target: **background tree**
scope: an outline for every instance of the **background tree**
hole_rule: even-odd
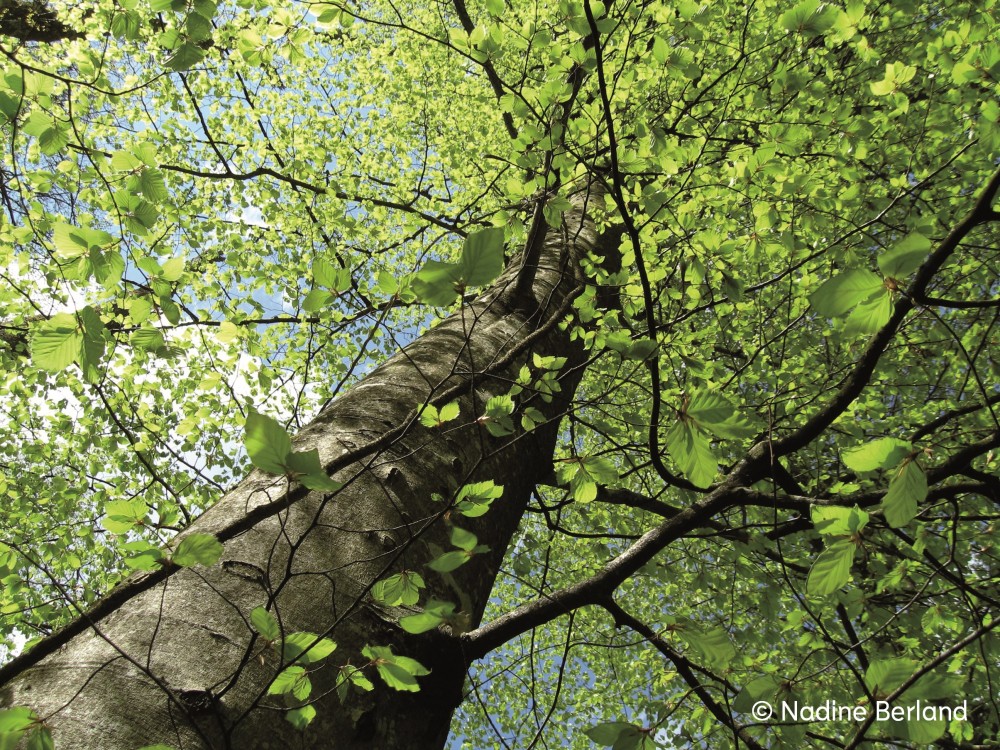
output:
[[[0,742],[71,747],[433,746],[726,747],[991,746],[997,742],[997,470],[998,165],[1000,56],[993,3],[512,3],[293,3],[157,0],[38,6],[51,37],[2,29],[2,303],[1,616],[9,662],[0,672]],[[825,701],[868,709],[868,719],[811,722],[755,713],[755,703],[817,705]],[[965,715],[874,722],[875,702],[963,706]]]

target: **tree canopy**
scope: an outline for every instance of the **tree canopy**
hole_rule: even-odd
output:
[[[80,615],[147,577],[218,565],[223,544],[210,533],[181,534],[252,467],[333,496],[346,479],[289,440],[383,361],[428,331],[477,320],[474,298],[505,280],[521,290],[539,233],[572,239],[590,221],[603,238],[581,262],[582,279],[554,323],[582,354],[578,359],[537,354],[473,410],[450,399],[428,400],[404,423],[372,426],[402,440],[409,426],[444,436],[461,425],[506,445],[558,424],[556,448],[507,549],[486,550],[468,524],[488,523],[520,470],[515,463],[476,478],[456,468],[438,523],[447,542],[410,569],[389,569],[362,597],[388,609],[407,633],[438,632],[459,642],[470,661],[450,747],[710,747],[993,747],[1000,739],[1000,543],[995,532],[1000,515],[1000,32],[993,0],[890,1],[420,0],[101,0],[85,3],[8,3],[0,13],[0,361],[0,629],[8,679],[66,628],[99,628]],[[260,699],[308,737],[315,712],[310,677],[329,668],[345,712],[368,690],[420,691],[428,667],[378,640],[345,654],[337,633],[284,633],[280,610],[262,597],[246,631],[282,654]],[[61,747],[47,715],[2,696],[0,746]],[[452,575],[462,567],[495,582],[481,620]],[[781,714],[781,705],[816,708],[826,703],[863,711],[826,718]],[[880,701],[911,712],[880,719]]]

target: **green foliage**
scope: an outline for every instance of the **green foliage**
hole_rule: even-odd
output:
[[[650,554],[603,599],[533,628],[471,667],[469,699],[457,713],[452,739],[469,747],[657,747],[814,747],[851,742],[857,725],[750,721],[756,700],[863,705],[926,670],[897,702],[969,700],[972,720],[873,723],[856,745],[996,745],[997,571],[997,196],[967,221],[990,182],[1000,150],[1000,36],[995,2],[869,3],[858,1],[615,3],[475,1],[438,5],[411,1],[356,4],[98,0],[50,5],[81,37],[42,42],[0,37],[0,133],[4,140],[0,234],[0,639],[5,660],[94,604],[128,574],[218,563],[222,545],[209,534],[172,540],[253,465],[288,487],[335,494],[329,443],[297,452],[291,436],[374,367],[438,322],[439,310],[495,282],[493,305],[513,296],[528,240],[571,241],[574,194],[594,174],[608,191],[586,209],[616,239],[567,269],[587,280],[559,307],[543,292],[546,331],[567,333],[574,356],[505,339],[492,359],[458,340],[398,415],[417,415],[422,451],[478,440],[490,457],[441,478],[439,502],[414,514],[429,526],[369,561],[370,604],[399,618],[399,639],[469,629],[466,580],[498,574],[485,622],[620,567],[636,543]],[[397,643],[352,654],[337,634],[285,633],[278,598],[247,617],[271,677],[260,702],[302,730],[315,719],[320,684],[334,686],[346,712],[379,676],[394,689],[416,691],[422,670]],[[560,435],[549,484],[539,484],[498,572],[480,546],[519,471],[491,452],[538,438],[541,424]],[[26,707],[0,713],[0,747],[60,744]],[[360,444],[391,428],[374,407],[357,418]],[[479,304],[456,310],[463,332],[482,332]],[[477,380],[469,395],[439,395],[467,375]],[[496,378],[491,366],[513,356],[516,376]],[[406,488],[386,485],[396,512]],[[633,630],[609,601],[647,626]]]
[[[606,722],[586,730],[586,735],[595,743],[602,746],[610,747],[614,750],[654,750],[659,747],[649,735],[649,731],[634,725],[622,722]]]
[[[281,631],[279,623],[272,614],[263,607],[256,607],[251,613],[250,619],[253,627],[264,639],[270,642],[275,642],[281,639]]]
[[[430,674],[430,671],[414,659],[405,656],[394,654],[391,647],[366,646],[362,651],[362,655],[370,660],[375,665],[380,678],[391,688],[401,691],[410,692],[418,692],[420,688],[416,678]]]
[[[420,590],[426,587],[420,575],[412,571],[404,571],[399,574],[395,574],[379,581],[373,586],[372,595],[376,600],[389,606],[411,606],[417,603]]]
[[[171,559],[174,564],[184,567],[188,567],[199,564],[207,566],[215,565],[223,551],[223,545],[213,534],[196,533],[185,536],[177,546],[172,554]]]
[[[288,635],[281,640],[281,653],[283,663],[295,662],[307,665],[323,660],[336,649],[336,644],[328,638],[322,638],[314,634],[306,632],[296,632]]]
[[[503,268],[503,246],[505,233],[503,228],[489,228],[470,234],[464,242],[459,262],[453,263],[431,260],[425,263],[414,279],[413,290],[422,302],[435,306],[448,306],[469,287],[483,286],[498,276]]]
[[[251,461],[256,466],[266,472],[274,474],[286,474],[291,478],[314,490],[336,491],[342,485],[328,477],[322,467],[317,449],[301,452],[292,452],[291,447],[291,439],[286,430],[274,419],[250,409],[246,420],[244,443]]]

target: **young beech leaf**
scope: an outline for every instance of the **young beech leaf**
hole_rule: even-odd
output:
[[[38,725],[33,732],[29,735],[26,747],[26,750],[54,750],[54,742],[50,731],[46,726]]]
[[[112,534],[122,534],[143,524],[148,510],[144,502],[137,500],[131,501],[116,501],[108,502],[105,507],[105,517],[102,521],[102,526]]]
[[[335,491],[343,485],[327,476],[320,462],[318,448],[307,451],[301,452],[292,452],[288,454],[285,463],[286,470],[292,474],[296,480],[300,482],[309,489],[324,491]]]
[[[213,534],[203,533],[194,533],[184,537],[178,545],[171,557],[174,564],[184,567],[188,567],[198,564],[209,566],[213,565],[217,562],[223,551],[223,545]]]
[[[305,705],[287,712],[285,717],[296,729],[303,730],[312,722],[316,715],[316,709],[311,705]]]
[[[288,455],[291,451],[291,440],[288,434],[276,420],[251,408],[248,414],[245,427],[245,445],[249,456],[253,465],[270,474],[284,474]]]
[[[866,472],[881,469],[888,469],[896,466],[914,450],[911,442],[890,437],[883,437],[850,449],[842,451],[842,460],[849,469],[856,472]]]
[[[300,700],[304,700],[311,691],[311,686],[305,667],[296,665],[288,667],[278,674],[268,688],[268,694],[278,694],[291,693]]]
[[[13,748],[20,737],[38,721],[37,715],[29,708],[20,706],[5,710],[0,710],[0,743],[6,740],[10,742],[9,747]],[[6,745],[0,744],[1,748]]]
[[[421,302],[434,306],[448,306],[458,297],[460,290],[464,290],[460,265],[429,259],[417,273],[411,285],[413,291]]]
[[[918,232],[912,232],[878,258],[879,268],[886,277],[901,279],[907,277],[917,269],[930,252],[932,245],[931,240]]]
[[[363,656],[369,659],[375,665],[381,679],[390,687],[397,690],[411,692],[419,692],[419,687],[416,678],[430,674],[429,670],[417,661],[411,658],[394,654],[391,647],[384,647],[366,646],[362,651]]]
[[[647,735],[640,727],[624,722],[605,722],[589,729],[584,732],[592,741],[601,746],[611,747],[615,750],[625,749],[632,750],[643,747],[643,741]]]
[[[848,536],[860,532],[867,524],[869,520],[869,514],[856,506],[852,508],[840,506],[825,506],[813,505],[811,511],[811,520],[817,532],[827,536]]]
[[[491,503],[502,495],[504,487],[496,485],[491,479],[486,481],[464,485],[457,496],[455,507],[458,512],[470,518],[482,516],[488,511]]]
[[[756,431],[739,416],[736,407],[720,394],[710,391],[700,391],[693,394],[686,410],[686,414],[697,422],[701,427],[721,438],[740,439],[752,436]]]
[[[449,619],[454,613],[455,607],[453,603],[435,600],[428,601],[421,613],[400,618],[399,624],[405,631],[414,634],[420,634],[431,630]]]
[[[456,547],[463,550],[470,551],[474,549],[478,542],[476,535],[457,526],[453,526],[451,530],[450,539],[451,543]]]
[[[919,512],[919,505],[927,498],[928,486],[926,475],[922,468],[913,459],[904,462],[890,482],[888,491],[882,502],[882,507],[886,520],[890,527],[897,528],[904,526],[912,520]]]
[[[258,633],[265,639],[271,642],[275,642],[279,640],[281,636],[280,626],[275,617],[262,606],[257,606],[251,613],[250,618],[251,624]]]
[[[666,434],[666,441],[669,454],[682,473],[697,487],[708,488],[718,472],[718,464],[712,452],[708,438],[696,427],[683,419],[678,419]]]
[[[810,295],[809,299],[812,306],[817,312],[828,317],[842,317],[862,302],[886,290],[883,281],[877,274],[865,269],[854,269],[838,275],[826,281]]]
[[[470,560],[472,555],[472,551],[460,550],[447,552],[430,561],[426,566],[439,573],[448,573],[453,571]]]
[[[451,401],[440,408],[438,415],[438,420],[442,423],[454,420],[459,416],[460,410],[460,406],[458,401]]]
[[[887,289],[860,303],[851,311],[844,324],[844,332],[849,333],[874,333],[881,329],[890,319],[893,307],[891,296]]]
[[[503,254],[504,228],[489,228],[469,235],[465,241],[459,266],[461,275],[467,286],[481,286],[490,282],[500,274],[503,268]]]
[[[333,294],[324,289],[312,289],[306,296],[302,303],[303,310],[307,312],[317,312],[323,309],[333,302],[335,298]]]
[[[371,592],[374,599],[389,606],[411,606],[416,604],[419,598],[419,590],[425,588],[425,583],[420,575],[412,571],[404,571],[377,582],[373,587]]]
[[[166,558],[164,551],[143,540],[138,540],[122,544],[122,550],[126,555],[124,561],[127,567],[133,570],[152,570],[160,566]]]
[[[710,666],[721,668],[727,667],[735,657],[737,652],[729,635],[724,629],[718,627],[706,630],[702,629],[697,630],[686,628],[681,631],[681,635],[691,648],[701,656],[701,660]]]
[[[850,540],[842,540],[829,545],[816,559],[808,574],[806,587],[808,594],[815,596],[824,596],[835,592],[847,583],[850,577],[851,567],[856,549],[854,542]]]
[[[48,320],[37,326],[31,337],[31,361],[36,367],[52,372],[62,370],[80,358],[83,344],[83,335],[74,316],[67,313],[57,313]]]
[[[308,632],[298,632],[288,635],[282,642],[282,658],[285,663],[294,662],[302,664],[309,664],[317,662],[332,654],[336,648],[336,644],[328,638],[321,638],[315,634]]]
[[[778,678],[770,675],[766,675],[754,679],[745,685],[734,700],[732,706],[734,710],[740,713],[747,713],[751,711],[754,703],[761,699],[771,701],[777,693],[781,684]]]

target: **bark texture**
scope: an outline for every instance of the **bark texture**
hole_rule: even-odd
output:
[[[378,579],[405,569],[420,571],[429,586],[425,596],[464,604],[471,628],[479,622],[504,554],[535,484],[549,474],[557,427],[581,376],[584,352],[558,322],[567,316],[574,293],[585,283],[578,258],[588,249],[609,257],[617,252],[617,235],[598,236],[587,214],[598,195],[578,193],[561,229],[539,233],[543,246],[526,301],[513,293],[520,272],[516,261],[479,300],[424,334],[327,407],[294,441],[294,450],[317,448],[324,464],[336,468],[339,456],[355,458],[334,473],[346,485],[335,493],[308,492],[255,470],[192,526],[191,531],[217,533],[226,546],[219,565],[176,570],[145,587],[140,580],[107,614],[82,620],[78,635],[43,647],[44,658],[26,656],[1,671],[0,704],[31,706],[52,730],[57,747],[79,750],[132,750],[156,742],[182,750],[194,748],[430,748],[443,746],[453,710],[460,700],[467,662],[455,632],[409,635],[398,627],[397,618],[412,611],[380,605],[369,594]],[[278,617],[285,632],[307,631],[330,636],[339,647],[312,676],[317,718],[303,734],[284,720],[281,698],[265,692],[281,665],[277,654],[253,634],[248,614],[263,604]],[[477,420],[488,397],[506,393],[534,353],[569,358],[559,378],[561,389],[549,404],[526,391],[519,403],[541,409],[551,421],[534,431],[493,439]],[[449,550],[448,500],[460,484],[489,479],[504,486],[504,494],[481,519],[453,518],[492,549],[445,577],[424,568],[437,549]],[[390,690],[368,671],[377,689],[369,693],[354,691],[343,705],[331,690],[341,663],[361,664],[364,645],[391,646],[395,653],[416,658],[432,670],[417,694]],[[441,428],[424,428],[412,417],[422,403],[460,401],[461,417]]]

